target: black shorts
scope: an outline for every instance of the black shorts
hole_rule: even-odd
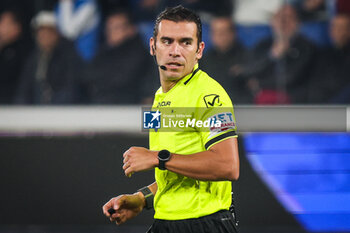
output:
[[[233,216],[230,211],[226,210],[222,210],[213,214],[198,218],[181,220],[162,220],[156,219],[151,227],[146,233],[238,233],[237,228],[235,224],[235,220]]]

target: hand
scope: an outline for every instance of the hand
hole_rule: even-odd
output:
[[[105,216],[109,218],[111,222],[116,222],[117,226],[136,216],[142,211],[144,206],[145,206],[145,200],[143,194],[140,192],[130,195],[121,195],[117,197],[113,198],[104,205],[102,209]],[[115,214],[114,212],[111,216],[108,210],[112,208],[115,210]]]
[[[236,64],[232,66],[231,66],[229,70],[229,74],[233,76],[237,76],[243,73],[244,71],[244,70],[243,66],[239,65],[240,64]]]
[[[124,158],[123,163],[124,163],[123,168],[126,176],[130,176],[135,172],[143,171],[151,169],[157,166],[158,165],[158,161],[157,152],[155,151],[151,151],[145,148],[141,147],[132,147],[126,151],[123,155]]]
[[[271,51],[272,57],[278,59],[282,57],[287,51],[290,47],[289,40],[285,39],[281,39],[276,41],[275,41],[271,49]]]

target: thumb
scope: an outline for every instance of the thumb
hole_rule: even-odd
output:
[[[125,205],[126,200],[126,196],[120,196],[122,197],[118,198],[114,204],[114,208],[115,210],[119,210],[123,205],[124,203]]]

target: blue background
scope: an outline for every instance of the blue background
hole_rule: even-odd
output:
[[[345,133],[249,133],[245,135],[245,145],[247,157],[255,171],[270,189],[279,201],[307,230],[316,232],[323,231],[327,232],[342,231],[350,231],[350,135]]]

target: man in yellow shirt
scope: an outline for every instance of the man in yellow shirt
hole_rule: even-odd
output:
[[[237,232],[234,218],[229,211],[231,203],[231,181],[237,180],[239,176],[239,160],[235,120],[231,101],[224,89],[204,72],[199,69],[198,61],[202,56],[205,45],[202,39],[201,21],[195,13],[181,6],[164,10],[157,18],[153,36],[150,40],[150,51],[158,66],[160,76],[161,86],[156,93],[154,103],[152,108],[153,120],[172,115],[188,116],[188,119],[163,121],[163,127],[155,129],[150,129],[150,149],[138,147],[132,147],[124,153],[124,164],[123,168],[127,177],[136,172],[155,169],[156,182],[130,195],[121,195],[110,200],[103,207],[104,214],[119,225],[139,214],[145,208],[151,208],[154,203],[155,215],[155,220],[149,232],[179,232],[183,233],[224,232]],[[173,126],[166,129],[168,123]]]

